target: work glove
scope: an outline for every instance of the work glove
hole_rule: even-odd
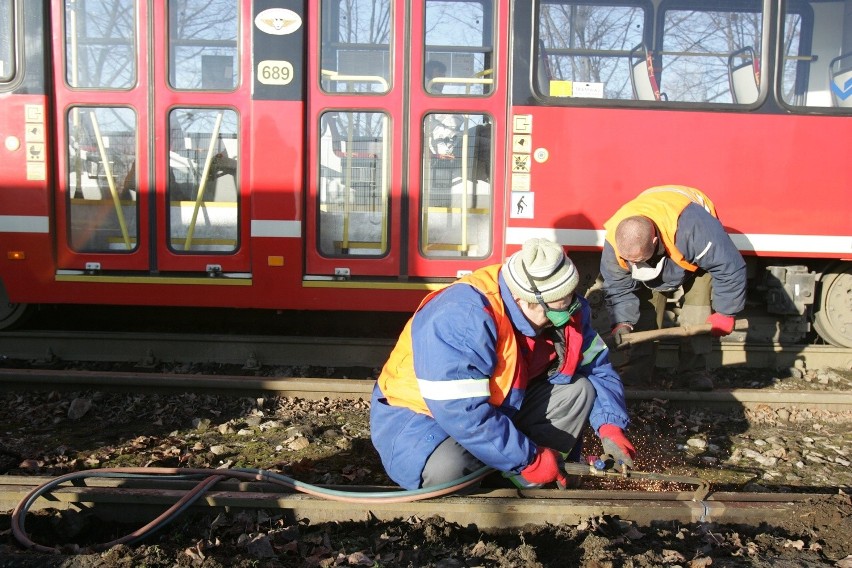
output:
[[[544,447],[538,447],[534,460],[520,472],[521,477],[528,482],[532,484],[544,484],[555,481],[562,488],[567,485],[567,480],[562,468],[562,462],[560,454],[552,449]]]
[[[599,434],[603,447],[604,453],[612,456],[616,465],[623,464],[629,468],[633,468],[633,459],[636,454],[635,448],[625,436],[621,428],[612,424],[604,424],[599,429]]]
[[[726,336],[732,333],[734,327],[735,317],[716,312],[709,316],[706,322],[712,325],[710,332],[714,337]]]
[[[616,345],[621,345],[623,341],[622,336],[625,334],[631,333],[633,330],[633,325],[626,322],[622,322],[615,325],[612,329],[611,334],[613,338]]]

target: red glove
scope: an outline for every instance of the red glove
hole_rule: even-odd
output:
[[[706,321],[708,323],[712,326],[710,333],[715,337],[727,336],[732,333],[734,326],[734,316],[725,315],[717,312],[710,315]]]
[[[626,322],[622,322],[617,324],[612,328],[611,333],[612,336],[616,345],[621,345],[622,341],[622,335],[629,333],[633,331],[633,325]]]
[[[544,484],[555,481],[561,486],[567,485],[567,480],[560,466],[560,456],[555,450],[544,447],[538,447],[534,460],[519,473],[526,481],[536,484]]]
[[[599,433],[605,453],[612,455],[616,463],[622,463],[631,469],[633,466],[633,459],[636,455],[636,451],[633,445],[625,436],[621,428],[612,424],[604,424],[599,429]]]

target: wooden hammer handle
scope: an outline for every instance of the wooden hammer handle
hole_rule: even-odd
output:
[[[630,345],[650,341],[668,338],[675,338],[686,337],[709,333],[713,326],[707,322],[702,324],[688,325],[684,324],[679,326],[652,330],[628,333],[621,336],[621,341],[617,346],[618,349],[622,349]],[[748,329],[748,324],[747,320],[737,320],[734,327],[735,331],[742,331]]]

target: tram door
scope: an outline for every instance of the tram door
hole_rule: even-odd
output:
[[[308,34],[312,45],[308,89],[309,174],[306,228],[308,274],[348,276],[456,277],[460,272],[501,261],[504,161],[494,156],[504,156],[507,94],[507,38],[496,30],[508,29],[508,3],[495,0],[326,0],[309,4],[309,21],[315,22]]]
[[[170,0],[166,2],[138,0],[69,0],[52,2],[53,48],[56,58],[54,81],[59,151],[56,200],[59,268],[96,272],[124,271],[201,273],[244,272],[250,270],[247,246],[247,190],[239,160],[247,151],[240,124],[248,118],[250,85],[238,55],[241,44],[249,45],[240,36],[241,20],[250,21],[250,4],[234,0]]]

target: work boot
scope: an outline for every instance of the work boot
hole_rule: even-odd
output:
[[[629,355],[626,359],[615,366],[618,373],[624,386],[633,387],[648,387],[655,383],[655,377],[656,353],[654,346],[641,344],[630,347]]]
[[[616,369],[620,377],[622,383],[625,387],[642,388],[647,388],[654,384],[656,372],[653,365],[643,364],[636,365],[629,363],[620,366]]]
[[[715,387],[712,374],[707,371],[697,371],[686,374],[686,385],[689,390],[696,391],[712,391]]]

